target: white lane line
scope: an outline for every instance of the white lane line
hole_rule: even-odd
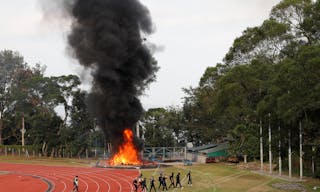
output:
[[[48,178],[46,174],[46,176],[40,174],[42,173],[37,171],[31,170],[27,172],[25,172],[22,170],[20,171],[10,171],[10,173],[18,174],[24,176],[29,176],[33,177],[31,176],[39,177],[38,179],[42,180],[41,178],[45,179],[52,184],[52,192],[55,188],[55,182],[51,179]]]
[[[97,185],[97,189],[96,192],[99,192],[100,188],[99,182],[98,184],[96,181],[90,178],[92,177],[88,174],[84,174],[80,173],[82,174],[78,174],[84,176],[85,175],[87,179],[91,181]]]
[[[57,177],[57,174],[53,173],[43,173],[43,171],[41,171],[37,170],[39,171],[35,171],[33,172],[37,172],[44,177],[54,178],[56,180],[63,184],[64,187],[62,191],[63,192],[66,190],[67,186],[67,184],[60,178],[64,178],[64,179],[67,177],[63,177],[59,175]],[[56,189],[55,190],[56,186],[54,189],[54,190],[51,191],[55,191]],[[55,185],[55,182],[54,183]]]
[[[111,176],[113,175],[100,175],[104,178],[106,178],[111,180],[116,183],[119,187],[119,192],[123,191],[122,190],[122,185],[119,183],[121,182],[119,182],[115,179],[112,177]],[[108,173],[111,174],[115,174],[113,173]]]
[[[125,182],[130,186],[132,192],[133,190],[133,185],[131,179],[134,179],[130,176],[128,176],[123,174],[117,173],[112,173],[115,175],[120,175],[116,177]]]
[[[107,184],[108,188],[108,192],[109,192],[111,188],[109,182],[102,178],[98,177],[99,176],[101,175],[95,176],[91,175],[91,177],[95,178],[102,181]],[[97,175],[97,173],[93,173],[96,175]]]

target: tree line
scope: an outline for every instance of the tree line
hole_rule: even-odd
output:
[[[85,100],[87,93],[79,88],[81,83],[78,77],[74,75],[53,76],[49,77],[44,76],[45,66],[37,64],[32,68],[19,53],[9,50],[4,50],[0,52],[0,69],[1,73],[0,80],[0,145],[21,145],[36,151],[45,156],[79,156],[84,153],[87,148],[94,146],[104,147],[104,140],[100,131],[96,129],[94,121],[89,115],[86,105]]]
[[[145,127],[146,145],[183,145],[187,142],[192,142],[196,145],[228,141],[230,145],[229,153],[235,155],[246,155],[251,159],[260,159],[259,146],[260,126],[262,130],[264,151],[268,150],[268,128],[270,127],[272,134],[272,150],[275,157],[279,154],[285,159],[288,153],[287,148],[290,141],[295,158],[299,156],[299,123],[302,127],[304,159],[319,158],[320,134],[320,19],[320,0],[283,0],[272,8],[270,15],[260,26],[250,27],[244,30],[241,36],[236,38],[221,63],[208,67],[202,76],[197,87],[184,88],[185,95],[182,107],[151,109],[146,112],[143,121]],[[265,152],[265,159],[269,158]],[[284,167],[289,167],[285,162]]]

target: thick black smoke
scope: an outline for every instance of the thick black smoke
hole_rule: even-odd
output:
[[[72,18],[71,32],[68,36],[68,41],[72,56],[76,58],[80,64],[93,70],[92,74],[93,78],[93,86],[88,99],[88,104],[91,111],[97,119],[99,125],[104,131],[106,137],[112,141],[113,146],[117,146],[122,140],[122,133],[125,128],[132,128],[139,119],[143,111],[143,109],[138,97],[143,91],[146,86],[155,79],[155,73],[158,68],[145,42],[145,36],[153,32],[153,26],[148,9],[137,0],[71,0],[73,1],[64,0],[64,8]]]

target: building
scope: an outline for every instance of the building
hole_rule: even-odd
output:
[[[222,158],[226,158],[228,155],[227,151],[228,147],[228,143],[226,141],[225,143],[215,144],[210,144],[196,147],[190,148],[188,149],[187,158],[188,159],[190,159],[195,162],[204,163],[206,162],[206,158],[211,157]]]

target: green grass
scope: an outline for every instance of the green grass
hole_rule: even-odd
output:
[[[92,165],[97,161],[95,160],[75,159],[63,158],[51,158],[41,157],[43,158],[35,157],[36,158],[30,157],[30,158],[11,156],[0,156],[0,162],[11,163],[31,164],[45,165],[64,166],[75,166],[88,167]]]
[[[169,167],[162,167],[155,169],[146,170],[142,170],[142,175],[148,179],[152,176],[154,176],[156,181],[156,187],[158,187],[158,176],[162,171],[168,178],[172,171],[175,173],[180,172],[183,178],[182,183],[183,187],[182,191],[187,192],[241,192],[245,191],[258,192],[283,192],[286,190],[280,190],[272,187],[271,184],[276,183],[289,183],[286,181],[271,177],[257,174],[244,170],[239,170],[234,166],[222,164],[201,164],[190,166],[178,165],[180,164]],[[305,185],[307,189],[310,189],[317,184],[320,186],[320,181],[309,179],[301,184]],[[184,178],[189,170],[191,170],[192,178],[193,182],[193,186],[187,186],[187,178]],[[172,189],[168,191],[180,191],[180,189]],[[167,179],[167,183],[169,186],[169,179]]]

